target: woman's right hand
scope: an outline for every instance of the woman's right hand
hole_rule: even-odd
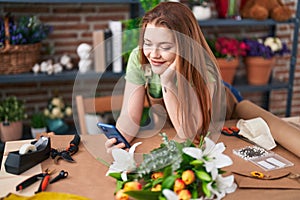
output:
[[[116,144],[117,140],[116,138],[110,138],[112,139],[108,139],[105,143],[105,147],[107,151],[107,153],[111,154],[112,150],[116,148],[121,148],[121,149],[125,147],[125,144],[124,143],[120,143],[116,145],[115,142]]]

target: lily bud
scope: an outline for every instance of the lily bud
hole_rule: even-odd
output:
[[[142,189],[142,185],[138,182],[132,181],[133,182],[129,182],[125,183],[123,190],[124,188],[124,191],[141,190]]]
[[[187,170],[182,173],[182,177],[181,177],[185,184],[188,185],[194,182],[195,179],[195,175],[193,171],[191,170]]]
[[[189,190],[185,189],[183,190],[181,190],[178,195],[178,198],[181,200],[190,200],[191,198],[191,194]]]
[[[129,196],[128,195],[124,193],[124,190],[120,190],[116,193],[115,198],[117,200],[129,200]]]
[[[174,184],[174,188],[173,189],[175,193],[177,193],[184,189],[185,188],[185,184],[182,179],[176,179]]]

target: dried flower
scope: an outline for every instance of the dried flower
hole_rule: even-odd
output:
[[[44,115],[49,118],[52,119],[61,119],[65,117],[68,117],[72,115],[72,109],[70,106],[66,105],[65,104],[62,98],[63,97],[55,97],[51,99],[50,100],[47,106],[44,110]]]

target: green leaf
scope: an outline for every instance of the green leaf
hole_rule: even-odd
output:
[[[204,193],[206,196],[206,197],[210,197],[211,196],[211,192],[207,187],[208,183],[206,182],[202,182],[202,189]]]
[[[212,180],[210,175],[206,172],[202,170],[201,171],[199,170],[195,170],[196,176],[200,179],[204,181],[208,181],[208,182]]]
[[[170,165],[166,167],[165,168],[163,172],[164,176],[164,177],[168,177],[168,176],[172,175],[173,171],[172,170],[172,166]]]
[[[161,192],[156,192],[140,190],[139,191],[135,190],[136,191],[129,191],[125,192],[125,193],[134,198],[137,200],[157,200],[161,194]]]
[[[114,173],[109,173],[109,177],[110,176],[118,180],[122,180],[121,175],[121,173],[119,172],[112,172]]]
[[[168,176],[167,179],[166,177],[162,183],[162,189],[170,189],[172,188],[177,177],[176,175],[171,175],[173,176]]]
[[[122,181],[117,180],[116,187],[115,193],[116,192],[122,189],[124,184],[124,182]]]

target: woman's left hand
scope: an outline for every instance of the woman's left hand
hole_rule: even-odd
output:
[[[161,84],[164,86],[169,84],[173,82],[175,80],[176,70],[177,59],[175,59],[166,69],[160,76],[161,80]]]

